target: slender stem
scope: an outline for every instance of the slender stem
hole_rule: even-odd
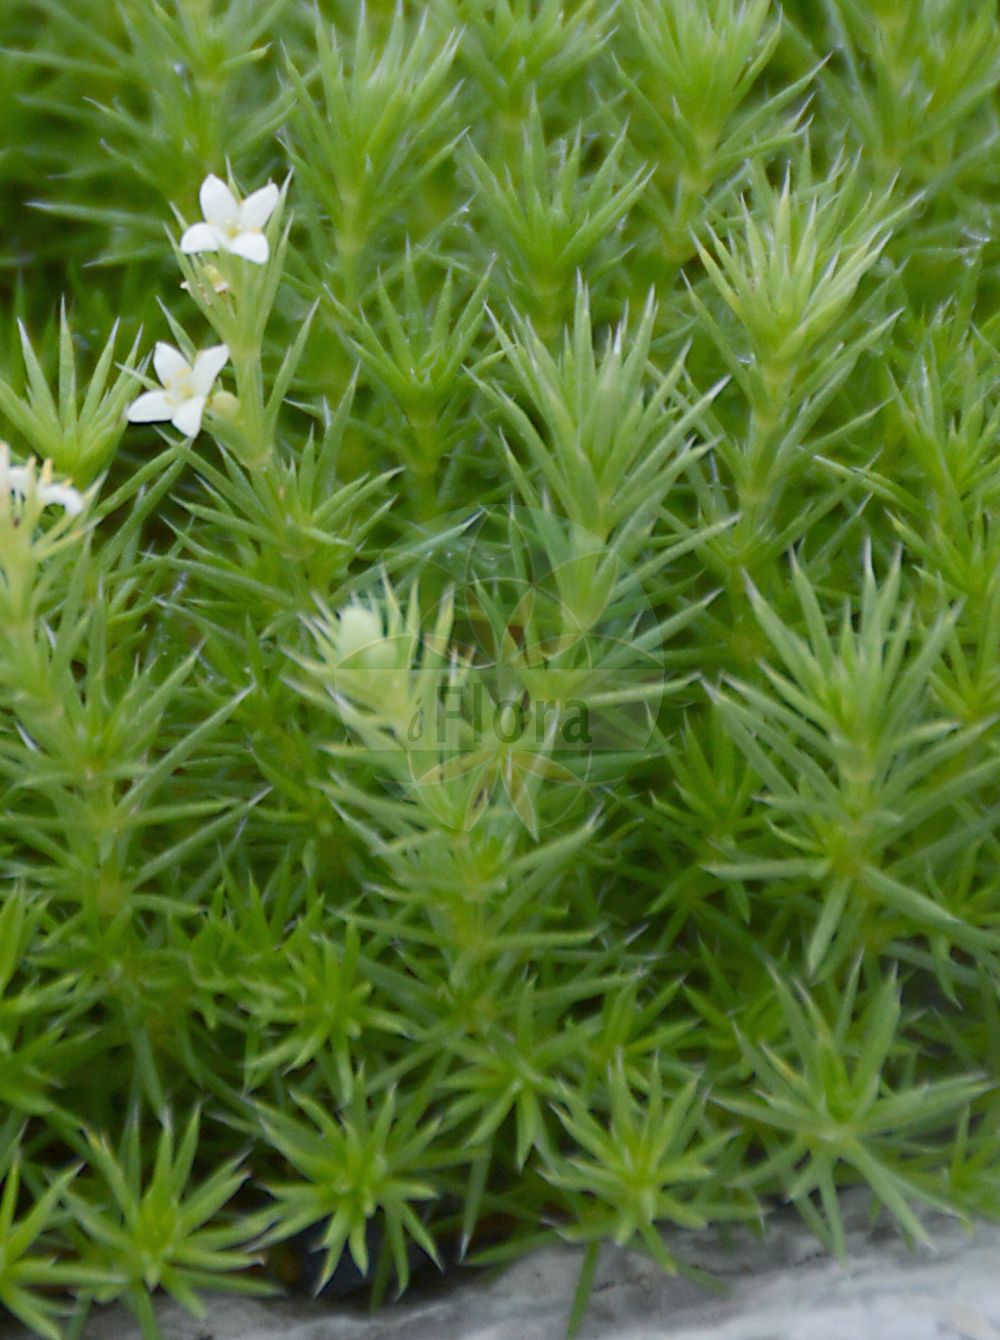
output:
[[[747,470],[738,487],[741,518],[737,533],[748,541],[748,549],[752,550],[754,540],[763,536],[779,503],[785,484],[781,470],[775,468],[783,430],[785,426],[789,387],[794,369],[783,359],[760,368],[761,394],[751,406],[748,436]]]
[[[260,349],[247,353],[232,353],[232,360],[240,406],[239,421],[248,446],[243,461],[252,472],[266,467],[272,457],[273,443],[267,433]]]
[[[536,297],[535,307],[537,332],[544,342],[550,344],[558,338],[562,330],[564,318],[566,295],[572,291],[572,286],[565,275],[555,274],[551,271],[536,274],[534,289]]]
[[[415,511],[419,520],[431,520],[436,514],[438,509],[437,472],[443,448],[437,430],[438,425],[437,414],[425,409],[409,411],[408,416],[418,450],[410,466],[410,476],[413,482]]]
[[[336,231],[335,241],[340,267],[343,301],[351,307],[358,302],[359,291],[359,258],[365,246],[366,234],[361,224],[362,214],[362,202],[359,194],[352,192],[342,194],[343,211],[342,220]]]
[[[410,467],[409,476],[413,489],[413,508],[416,518],[421,521],[432,520],[439,510],[436,476],[436,469]]]

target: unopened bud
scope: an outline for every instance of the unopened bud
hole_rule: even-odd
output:
[[[213,395],[210,402],[210,408],[212,413],[217,416],[229,420],[235,420],[239,413],[240,407],[239,399],[233,394],[224,390],[220,390]]]
[[[343,662],[350,658],[352,669],[387,669],[392,666],[394,659],[392,646],[385,637],[381,618],[374,611],[359,605],[352,605],[340,610],[336,644],[339,662]]]

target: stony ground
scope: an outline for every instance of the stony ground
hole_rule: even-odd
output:
[[[850,1206],[850,1258],[846,1267],[833,1262],[816,1244],[793,1214],[777,1215],[764,1242],[741,1230],[725,1249],[713,1233],[676,1235],[671,1243],[725,1282],[726,1294],[712,1296],[685,1280],[669,1278],[636,1253],[605,1249],[590,1310],[578,1340],[848,1340],[1000,1340],[1000,1225],[982,1225],[969,1232],[947,1218],[928,1217],[937,1250],[910,1250],[894,1230],[868,1227],[863,1205],[855,1200]],[[562,1340],[580,1258],[576,1250],[561,1248],[537,1253],[500,1275],[463,1277],[371,1316],[341,1304],[285,1300],[249,1302],[221,1295],[208,1296],[208,1316],[199,1322],[168,1302],[161,1309],[164,1340]],[[123,1309],[94,1312],[82,1340],[137,1340],[137,1326]],[[23,1329],[0,1327],[0,1340],[28,1340]]]

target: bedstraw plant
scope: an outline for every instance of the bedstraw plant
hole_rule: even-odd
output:
[[[934,1214],[1000,1215],[996,1120],[1000,1079],[1000,431],[996,145],[1000,112],[1000,22],[957,1],[753,0],[322,0],[24,1],[0,16],[0,685],[0,1307],[36,1336],[85,1335],[89,1309],[120,1299],[154,1340],[161,1292],[198,1314],[207,1288],[273,1294],[292,1276],[322,1292],[363,1290],[375,1305],[428,1270],[495,1265],[554,1239],[581,1244],[581,1282],[566,1325],[581,1325],[602,1242],[630,1246],[710,1284],[682,1230],[762,1223],[788,1202],[835,1255],[848,1251],[840,1195],[853,1186],[912,1242],[934,1239]]]

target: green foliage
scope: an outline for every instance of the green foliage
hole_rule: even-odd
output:
[[[854,630],[846,610],[836,639],[829,634],[816,595],[799,567],[793,567],[792,581],[802,606],[809,641],[789,630],[751,588],[750,598],[759,622],[783,664],[784,673],[764,665],[770,688],[738,684],[739,700],[719,698],[720,709],[732,735],[767,786],[766,801],[776,817],[769,825],[773,837],[787,844],[787,855],[778,858],[774,846],[760,865],[750,858],[714,868],[743,880],[806,877],[821,890],[821,904],[805,957],[810,973],[818,967],[848,908],[852,929],[841,928],[842,952],[853,953],[852,938],[878,935],[873,916],[880,901],[893,913],[904,913],[942,948],[951,932],[959,945],[972,929],[911,882],[933,889],[934,867],[990,830],[990,817],[963,802],[993,778],[1000,763],[994,750],[981,747],[982,729],[976,725],[962,727],[930,711],[929,682],[954,620],[945,612],[923,631],[918,651],[906,656],[911,637],[911,612],[898,609],[901,570],[898,558],[881,590],[866,563],[858,630]],[[987,925],[966,942],[983,954],[1000,947]]]
[[[469,403],[474,389],[465,364],[477,341],[486,316],[484,302],[491,280],[489,270],[467,296],[459,312],[455,313],[455,272],[449,267],[430,309],[423,301],[416,258],[407,246],[402,273],[403,290],[398,308],[381,277],[375,288],[378,318],[375,324],[362,309],[348,309],[329,296],[334,319],[348,335],[349,347],[375,384],[389,393],[395,411],[383,429],[388,447],[410,471],[408,479],[429,519],[437,513],[437,477],[443,460],[458,450],[473,427]],[[487,367],[490,355],[479,355],[477,366]]]
[[[123,411],[134,395],[137,341],[113,380],[111,376],[118,325],[113,328],[90,377],[83,400],[79,402],[73,333],[64,306],[59,315],[57,394],[53,393],[23,325],[19,326],[26,384],[22,388],[0,379],[0,414],[38,457],[51,460],[58,471],[85,485],[110,462],[124,431]]]
[[[688,434],[719,388],[714,388],[692,403],[685,394],[683,354],[676,359],[666,376],[650,365],[650,346],[656,312],[650,301],[633,335],[624,322],[611,333],[598,358],[587,290],[578,286],[573,326],[565,332],[561,355],[553,357],[528,321],[518,317],[512,339],[498,328],[498,337],[516,383],[511,391],[492,385],[484,388],[527,451],[531,471],[523,470],[511,452],[507,464],[525,504],[535,507],[549,497],[576,527],[602,545],[613,539],[615,551],[629,562],[639,558],[674,484],[707,448],[693,447]]]
[[[688,1227],[702,1227],[711,1219],[730,1217],[726,1205],[712,1203],[702,1190],[713,1177],[719,1154],[729,1137],[728,1131],[717,1132],[709,1139],[694,1139],[701,1121],[701,1102],[697,1097],[697,1078],[693,1079],[668,1102],[663,1101],[662,1074],[656,1060],[638,1098],[627,1083],[620,1053],[608,1084],[610,1115],[606,1125],[595,1119],[579,1093],[568,1093],[568,1110],[557,1109],[560,1120],[582,1152],[567,1160],[557,1160],[549,1175],[555,1184],[595,1199],[601,1207],[601,1214],[582,1212],[582,1222],[567,1231],[569,1239],[610,1238],[624,1246],[637,1234],[658,1262],[671,1274],[678,1268],[659,1235],[658,1226],[666,1222]]]
[[[394,1095],[390,1092],[373,1116],[368,1113],[363,1079],[359,1076],[351,1085],[343,1113],[335,1118],[306,1094],[297,1101],[312,1123],[308,1126],[287,1114],[262,1109],[260,1118],[268,1137],[301,1177],[299,1181],[273,1185],[278,1223],[271,1236],[279,1239],[323,1220],[329,1220],[319,1243],[327,1251],[319,1287],[331,1277],[346,1244],[361,1274],[368,1274],[369,1260],[366,1232],[368,1221],[377,1213],[384,1228],[386,1242],[401,1292],[409,1281],[408,1237],[436,1259],[436,1246],[415,1212],[414,1204],[435,1198],[434,1186],[420,1179],[420,1173],[447,1160],[428,1149],[437,1134],[438,1121],[425,1119],[419,1103],[410,1102],[405,1111],[397,1115]]]
[[[287,93],[275,84],[273,70],[265,77],[274,26],[290,8],[287,0],[272,0],[262,7],[246,0],[219,9],[209,4],[144,3],[133,0],[111,7],[68,11],[50,0],[30,4],[22,40],[15,32],[16,59],[31,71],[28,102],[42,169],[30,164],[36,204],[53,217],[83,225],[70,245],[73,252],[110,265],[138,260],[147,264],[162,257],[162,213],[149,209],[151,195],[161,211],[171,202],[182,202],[203,173],[231,158],[257,156],[282,122],[288,103]],[[68,191],[52,192],[46,174],[68,174],[76,184]],[[102,151],[81,160],[80,141],[88,141]]]
[[[0,1307],[49,1340],[78,1330],[90,1305],[123,1300],[152,1340],[160,1289],[197,1312],[203,1289],[273,1290],[279,1253],[319,1244],[319,1285],[360,1275],[374,1302],[434,1263],[498,1264],[558,1237],[584,1244],[571,1328],[583,1319],[600,1243],[614,1239],[705,1282],[683,1251],[683,1229],[767,1216],[789,1200],[832,1252],[845,1253],[839,1191],[859,1184],[911,1240],[934,1237],[927,1211],[1000,1215],[1000,826],[1000,502],[997,168],[1000,26],[994,11],[953,0],[789,0],[430,0],[426,3],[27,0],[2,10],[0,220]],[[249,210],[184,240],[210,172]],[[223,343],[227,360],[207,390],[187,363]],[[161,411],[152,424],[125,418],[145,388]]]
[[[175,1153],[173,1129],[167,1113],[146,1180],[137,1109],[131,1108],[119,1153],[112,1151],[105,1138],[88,1133],[89,1159],[93,1175],[88,1186],[79,1183],[66,1195],[80,1232],[88,1241],[83,1254],[108,1281],[92,1295],[102,1303],[123,1296],[137,1317],[144,1340],[153,1340],[159,1333],[150,1294],[160,1285],[197,1317],[206,1313],[196,1289],[222,1285],[237,1293],[254,1294],[273,1292],[266,1283],[238,1273],[258,1259],[246,1249],[273,1217],[267,1212],[241,1216],[239,1221],[205,1227],[231,1199],[247,1174],[238,1170],[239,1159],[230,1160],[194,1189],[188,1187],[198,1144],[200,1113],[193,1112]]]
[[[453,117],[454,89],[444,90],[458,44],[457,32],[441,38],[432,28],[426,12],[416,32],[410,30],[399,7],[383,43],[375,42],[363,7],[358,10],[355,36],[351,46],[318,17],[315,30],[315,66],[305,71],[290,62],[289,75],[295,99],[291,130],[291,157],[304,189],[313,193],[322,213],[322,226],[330,230],[333,247],[317,248],[317,256],[331,255],[318,269],[319,278],[334,282],[350,303],[356,301],[371,249],[378,247],[380,226],[395,215],[398,206],[452,151],[456,126]]]
[[[625,146],[624,134],[605,150],[602,164],[580,184],[584,147],[580,128],[571,142],[559,141],[552,151],[547,144],[537,103],[532,102],[525,124],[520,152],[513,164],[505,163],[502,175],[496,173],[471,144],[467,146],[464,161],[476,203],[485,220],[489,238],[503,257],[506,294],[514,307],[534,319],[545,339],[556,339],[568,314],[573,275],[582,269],[592,281],[613,265],[618,249],[611,243],[622,221],[647,184],[649,174],[640,168],[623,181],[620,165]]]
[[[45,1290],[68,1285],[84,1286],[88,1281],[88,1271],[80,1267],[66,1266],[42,1255],[38,1248],[39,1239],[58,1222],[57,1204],[79,1169],[73,1168],[62,1174],[36,1198],[28,1215],[16,1218],[21,1183],[20,1160],[20,1142],[23,1133],[13,1113],[0,1130],[0,1239],[4,1245],[0,1262],[0,1300],[5,1308],[38,1335],[58,1340],[62,1333],[57,1323],[62,1307]],[[95,1273],[89,1276],[90,1281],[100,1277]]]
[[[737,4],[730,0],[707,3],[689,0],[663,6],[652,0],[638,0],[622,8],[626,35],[616,72],[628,93],[631,138],[638,151],[652,163],[652,184],[643,202],[655,225],[654,244],[675,265],[688,260],[706,215],[706,202],[723,196],[750,163],[791,142],[799,114],[788,107],[803,100],[810,81],[808,72],[762,99],[750,96],[773,57],[782,26],[769,0]]]
[[[502,142],[517,144],[533,98],[542,96],[554,111],[566,85],[581,77],[600,54],[616,17],[616,4],[601,6],[594,0],[581,0],[568,8],[556,0],[542,0],[534,5],[518,0],[444,0],[437,8],[441,26],[461,33],[460,59],[472,74],[472,95],[489,107],[489,120]]]
[[[855,965],[832,1028],[812,998],[804,994],[801,1007],[779,975],[774,978],[789,1033],[789,1056],[741,1039],[741,1046],[753,1072],[757,1098],[720,1097],[726,1107],[778,1134],[763,1137],[768,1156],[747,1178],[756,1186],[777,1177],[787,1198],[798,1205],[819,1235],[840,1258],[846,1258],[845,1232],[838,1207],[836,1169],[845,1164],[870,1185],[876,1196],[915,1239],[929,1243],[929,1237],[909,1202],[922,1199],[946,1208],[921,1175],[928,1151],[907,1157],[903,1137],[946,1129],[955,1112],[990,1086],[977,1078],[956,1076],[915,1085],[892,1084],[890,1061],[900,1021],[898,986],[891,974],[884,979],[860,1015],[854,1015],[859,965]],[[821,1211],[808,1199],[813,1189],[819,1191]]]
[[[971,10],[954,0],[939,0],[903,13],[887,2],[863,7],[854,0],[834,0],[825,5],[832,33],[840,43],[839,77],[829,81],[845,118],[854,125],[873,170],[885,179],[900,173],[934,193],[941,187],[948,188],[970,165],[963,161],[970,148],[969,131],[996,133],[993,93],[1000,68],[1000,38],[988,12]],[[947,163],[947,183],[934,180]]]

